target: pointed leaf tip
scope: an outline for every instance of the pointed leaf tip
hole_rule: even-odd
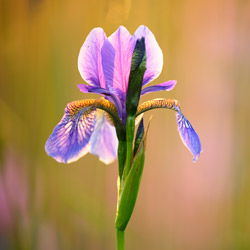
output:
[[[143,118],[142,118],[138,127],[136,135],[134,149],[133,155],[134,157],[139,147],[141,142],[144,135],[144,129]]]

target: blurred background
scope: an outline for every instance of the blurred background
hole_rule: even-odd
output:
[[[60,164],[45,154],[44,145],[54,127],[62,117],[66,104],[74,100],[90,98],[98,96],[79,92],[76,84],[83,83],[77,68],[77,59],[80,48],[91,29],[98,26],[102,27],[109,36],[122,24],[133,34],[140,24],[147,25],[155,35],[164,55],[164,65],[162,73],[151,85],[172,79],[179,80],[174,90],[145,96],[142,101],[159,97],[179,99],[183,111],[201,137],[203,152],[196,163],[192,163],[192,154],[183,146],[176,129],[175,115],[172,111],[158,110],[145,114],[145,126],[153,115],[147,142],[146,162],[137,203],[126,233],[126,249],[207,250],[223,250],[250,249],[250,72],[250,2],[246,0],[190,0],[186,1],[162,0],[75,0],[1,0],[0,5],[0,250],[58,250],[79,249],[102,250],[115,249],[115,229],[114,225],[116,202],[117,161],[107,167],[91,154],[70,165]]]

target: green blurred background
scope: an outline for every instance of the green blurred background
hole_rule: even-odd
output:
[[[140,24],[147,25],[155,35],[164,55],[163,73],[152,84],[160,83],[170,79],[177,79],[178,83],[173,91],[147,95],[143,100],[161,97],[178,99],[182,105],[182,110],[194,126],[200,136],[204,151],[196,164],[192,163],[192,156],[182,144],[176,129],[175,114],[171,111],[158,110],[145,115],[146,125],[152,113],[153,117],[148,137],[145,168],[137,203],[126,233],[126,249],[207,250],[223,250],[250,249],[250,73],[250,2],[246,0],[187,0],[133,0],[76,0],[1,0],[0,5],[0,250],[60,250],[79,249],[102,250],[115,249],[115,233],[114,222],[116,206],[117,161],[107,167],[92,155],[88,155],[76,162],[69,165],[60,164],[45,154],[44,145],[52,130],[62,117],[66,104],[72,101],[98,96],[82,94],[75,85],[83,82],[77,69],[77,58],[81,45],[92,28],[101,26],[109,36],[122,24],[133,34]]]

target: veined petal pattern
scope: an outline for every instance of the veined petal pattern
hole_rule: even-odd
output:
[[[89,152],[89,143],[95,124],[96,109],[90,108],[78,109],[78,107],[74,106],[74,103],[72,103],[67,105],[64,116],[55,128],[46,143],[45,148],[47,154],[51,156],[59,162],[68,163],[75,161]]]

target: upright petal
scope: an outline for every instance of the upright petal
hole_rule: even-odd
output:
[[[199,157],[202,150],[200,141],[199,137],[188,120],[186,118],[181,112],[179,108],[176,108],[179,110],[176,113],[177,124],[179,133],[184,144],[191,152],[193,155],[194,156],[193,161],[196,161]]]
[[[111,89],[111,91],[113,87],[114,73],[115,53],[116,55],[115,50],[114,48],[108,39],[106,39],[103,45],[101,50],[102,60],[102,65],[105,78],[106,82],[107,89]]]
[[[110,164],[111,163],[117,158],[117,154],[118,142],[115,129],[108,121],[106,117],[104,112],[100,110],[98,110],[96,116],[96,121],[93,134],[92,135],[90,141],[90,153],[94,154],[98,156],[100,160],[106,164]]]
[[[136,31],[134,35],[135,40],[142,38],[140,37],[145,37],[146,51],[147,62],[146,67],[147,67],[146,71],[144,75],[143,86],[159,76],[162,70],[163,64],[163,56],[162,51],[159,46],[152,32],[145,26],[141,25]]]
[[[78,68],[81,75],[84,80],[89,84],[93,86],[106,88],[106,84],[103,72],[102,65],[101,53],[101,49],[106,39],[106,35],[103,30],[104,29],[98,28],[94,28],[89,34],[81,48],[78,59]]]
[[[113,74],[113,81],[110,81],[111,84],[108,85],[109,90],[113,91],[116,93],[118,89],[124,94],[127,90],[128,83],[130,71],[132,56],[135,45],[136,40],[130,34],[124,26],[120,26],[116,32],[111,35],[108,39],[113,47],[115,52],[114,63],[109,63],[110,58],[112,58],[112,50],[110,45],[106,44],[103,48],[102,55],[104,72],[109,72],[111,78]]]
[[[54,129],[52,133],[46,143],[45,148],[47,154],[51,156],[59,162],[68,163],[78,160],[81,157],[88,153],[89,149],[89,143],[93,130],[95,124],[95,120],[96,110],[92,108],[87,108],[81,109],[77,106],[77,102],[74,102],[67,105],[64,116],[59,123]]]

